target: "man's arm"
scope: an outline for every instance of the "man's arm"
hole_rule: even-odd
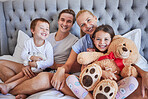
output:
[[[71,68],[75,61],[76,63],[77,59],[77,53],[75,53],[72,49],[69,57],[65,64],[61,67],[58,67],[58,68],[51,81],[52,86],[58,90],[63,88],[63,87],[65,83],[65,78],[66,80],[65,76],[65,73],[69,73],[71,69]]]

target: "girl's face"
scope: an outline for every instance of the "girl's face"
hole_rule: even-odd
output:
[[[69,33],[69,32],[73,25],[73,15],[72,15],[68,13],[62,13],[58,21],[58,23],[59,27],[58,25],[60,32],[65,33]]]
[[[89,12],[85,12],[81,14],[80,13],[80,17],[79,15],[77,19],[76,18],[77,22],[77,23],[80,27],[83,32],[88,34],[92,35],[95,30],[97,26],[97,17],[96,16],[92,16]]]
[[[110,34],[101,30],[101,31],[96,32],[95,37],[93,40],[96,47],[99,51],[104,52],[107,50],[111,42],[111,38]]]
[[[45,22],[39,21],[38,21],[36,25],[34,31],[32,28],[31,31],[33,33],[33,37],[39,40],[45,40],[49,35],[49,24]]]

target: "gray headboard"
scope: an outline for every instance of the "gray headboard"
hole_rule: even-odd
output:
[[[31,36],[30,29],[29,30],[30,24],[30,20],[31,22],[34,18],[41,17],[45,18],[50,21],[51,25],[51,32],[56,32],[58,27],[57,22],[57,16],[60,11],[67,8],[72,9],[77,13],[79,10],[83,9],[87,9],[93,12],[98,18],[98,25],[103,24],[107,24],[111,25],[114,29],[116,34],[124,34],[127,32],[136,28],[141,28],[142,32],[142,40],[140,53],[148,60],[148,39],[147,41],[148,35],[148,0],[13,0],[15,1],[8,0],[10,1],[0,2],[0,36],[0,55],[8,54],[12,54],[16,45],[17,33],[18,30],[22,30],[30,36]],[[71,31],[73,34],[79,37],[80,35],[80,30],[77,24],[78,23],[75,23]]]

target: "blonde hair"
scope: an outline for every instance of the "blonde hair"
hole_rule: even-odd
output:
[[[94,16],[94,15],[91,11],[87,10],[81,10],[77,13],[76,18],[76,19],[83,13],[87,12],[91,15]],[[81,29],[80,31],[80,37],[82,37],[87,33],[84,33]]]

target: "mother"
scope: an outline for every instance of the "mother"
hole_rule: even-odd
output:
[[[61,88],[64,86],[59,86],[64,82],[65,78],[65,76],[64,74],[69,71],[72,65],[76,60],[78,54],[81,52],[87,51],[87,48],[93,48],[93,44],[91,39],[92,35],[95,30],[95,29],[97,26],[97,17],[93,15],[90,11],[86,10],[82,10],[77,14],[76,19],[78,24],[83,32],[87,34],[81,38],[72,48],[71,54],[70,55],[66,63],[60,68],[59,67],[57,71],[54,75],[52,79],[52,82],[51,82],[53,86],[57,89]],[[141,99],[142,98],[147,98],[148,94],[146,90],[148,90],[148,72],[144,71],[138,67],[139,66],[134,65],[138,72],[140,77],[138,78],[137,78],[139,82],[140,85],[139,86],[137,90],[127,98],[131,99],[130,98],[132,99],[137,98]],[[86,98],[88,98],[87,96]]]

